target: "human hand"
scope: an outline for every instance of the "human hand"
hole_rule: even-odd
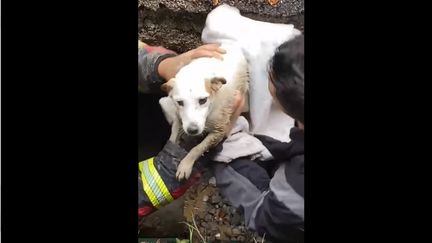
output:
[[[212,57],[217,58],[221,60],[223,59],[222,54],[225,54],[227,52],[224,49],[220,48],[220,44],[206,44],[174,57],[170,57],[165,59],[159,64],[158,69],[159,74],[164,80],[169,80],[175,76],[180,69],[184,66],[188,64],[194,59],[202,57]]]
[[[245,97],[243,97],[238,90],[235,91],[234,102],[234,112],[230,120],[230,127],[228,131],[231,131],[235,123],[242,112],[245,104]]]

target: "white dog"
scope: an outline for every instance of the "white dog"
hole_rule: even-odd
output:
[[[181,69],[174,79],[167,82],[163,87],[169,93],[169,97],[160,99],[160,103],[167,119],[172,126],[172,132],[170,140],[177,143],[179,132],[183,130],[186,134],[194,136],[207,132],[208,134],[202,142],[191,150],[185,158],[180,162],[176,175],[178,179],[189,178],[194,162],[212,146],[220,142],[227,132],[233,110],[232,108],[234,95],[237,89],[244,97],[248,90],[250,95],[246,103],[250,112],[252,132],[267,135],[279,140],[289,142],[289,130],[294,124],[294,120],[275,107],[267,87],[268,80],[267,65],[275,50],[279,45],[301,33],[293,25],[269,23],[253,20],[241,15],[237,8],[223,4],[208,14],[202,36],[203,43],[222,43],[222,48],[227,50],[223,61],[213,58],[200,58],[193,61]],[[251,89],[249,90],[249,78],[251,83]]]
[[[194,163],[197,159],[212,147],[222,141],[229,131],[230,123],[230,119],[234,111],[233,106],[234,98],[236,92],[240,92],[243,98],[248,88],[248,66],[240,48],[230,44],[222,44],[221,48],[226,50],[226,54],[223,55],[223,60],[205,57],[196,59],[189,64],[181,68],[174,78],[165,83],[162,87],[168,94],[168,98],[161,98],[160,103],[168,121],[172,124],[172,132],[170,140],[176,144],[182,131],[191,136],[196,136],[201,135],[205,132],[206,136],[202,142],[190,150],[186,157],[181,161],[177,169],[176,177],[180,180],[189,177]]]

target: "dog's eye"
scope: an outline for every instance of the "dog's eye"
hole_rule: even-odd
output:
[[[183,101],[177,101],[177,102],[179,106],[183,106],[184,105]]]
[[[207,98],[201,98],[203,99],[199,99],[199,104],[202,105],[206,103],[207,102]]]

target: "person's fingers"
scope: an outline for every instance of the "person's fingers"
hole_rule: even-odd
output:
[[[235,90],[234,93],[234,107],[236,111],[237,109],[240,104],[242,96],[241,96],[239,91],[237,90]]]
[[[196,49],[202,49],[210,51],[214,51],[219,53],[224,54],[226,53],[226,50],[222,48],[221,48],[219,44],[209,44],[201,46],[198,48]]]
[[[234,112],[231,118],[231,122],[235,122],[235,120],[239,117],[242,112],[243,108],[245,104],[245,98],[241,95],[239,91],[236,91],[234,99]]]
[[[221,53],[225,54],[226,52],[226,50],[222,48],[218,47],[220,48],[217,48],[217,50],[220,54]]]
[[[234,100],[235,106],[234,106],[236,111],[241,110],[242,110],[245,104],[245,97],[243,97],[240,93],[240,91],[236,90],[234,96],[235,96]]]
[[[233,128],[235,123],[242,112],[243,107],[245,103],[245,100],[243,96],[238,93],[235,95],[234,102],[234,112],[231,117],[230,120],[229,130],[230,132]]]
[[[213,44],[205,44],[198,47],[196,48],[199,49],[206,49],[213,50],[221,46],[219,45],[221,44],[215,43],[211,43]]]
[[[215,51],[211,51],[203,49],[197,49],[193,51],[191,55],[191,59],[193,59],[203,57],[213,57],[218,59],[223,60],[223,56],[219,53]]]
[[[246,102],[245,98],[244,97],[240,97],[238,101],[237,100],[237,104],[236,113],[241,114],[241,113],[243,110],[244,106]]]
[[[207,44],[199,47],[183,54],[180,56],[182,56],[182,60],[184,64],[185,65],[189,63],[194,59],[202,57],[205,57],[216,58],[220,60],[224,60],[222,54],[225,54],[226,52],[224,49],[220,48],[220,44]]]

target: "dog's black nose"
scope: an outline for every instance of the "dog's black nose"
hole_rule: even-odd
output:
[[[195,124],[191,124],[189,127],[188,125],[187,132],[189,135],[195,135],[197,134],[199,130],[198,131],[198,126]]]

